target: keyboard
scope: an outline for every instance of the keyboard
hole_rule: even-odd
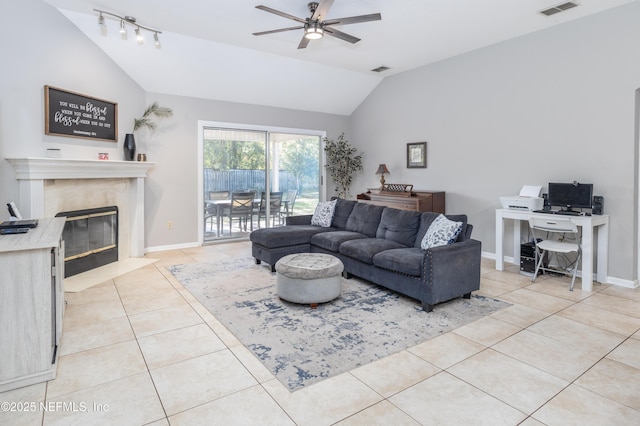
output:
[[[4,221],[0,223],[0,229],[4,229],[25,228],[33,228],[37,227],[38,223],[38,219],[30,219],[26,220]]]
[[[577,216],[585,215],[590,217],[591,213],[585,213],[577,211],[557,210],[534,210],[533,213],[555,214],[556,215]]]

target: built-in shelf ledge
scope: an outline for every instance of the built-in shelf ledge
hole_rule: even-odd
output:
[[[129,200],[130,246],[129,255],[135,257],[142,257],[144,253],[144,183],[148,170],[156,163],[146,162],[49,158],[26,157],[28,158],[8,158],[7,160],[14,168],[19,187],[19,194],[18,207],[24,218],[38,218],[45,217],[44,197],[45,185],[45,180],[74,179],[126,179],[130,181]]]

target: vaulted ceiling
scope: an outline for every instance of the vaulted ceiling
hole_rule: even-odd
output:
[[[326,20],[381,12],[382,20],[334,27],[362,40],[354,45],[331,36],[311,41],[306,49],[297,49],[303,30],[296,30],[258,36],[251,33],[299,25],[295,21],[254,8],[260,4],[303,19],[310,15],[306,0],[137,0],[43,0],[59,10],[146,91],[176,95],[346,115],[351,114],[383,78],[487,46],[622,5],[637,0],[571,0],[579,6],[548,16],[539,12],[567,1],[559,0],[336,0],[327,13]],[[119,34],[120,22],[106,16],[104,30],[98,26],[98,13],[92,9],[99,9],[121,16],[134,16],[139,24],[160,30],[161,49],[154,46],[152,33],[144,32],[146,44],[137,44],[131,26],[126,41]],[[378,74],[370,70],[382,66],[390,68]]]

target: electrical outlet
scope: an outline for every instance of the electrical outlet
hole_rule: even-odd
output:
[[[173,223],[172,221],[168,221],[167,223],[167,227],[168,229],[172,229],[173,227]]]

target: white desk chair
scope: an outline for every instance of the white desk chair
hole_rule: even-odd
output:
[[[539,270],[570,274],[569,271],[562,271],[555,269],[550,269],[542,266],[543,261],[547,252],[566,254],[576,252],[578,256],[574,264],[570,291],[573,291],[576,274],[581,257],[580,237],[577,225],[567,218],[560,218],[552,217],[548,218],[534,217],[530,217],[529,222],[535,243],[536,251],[536,266],[532,281],[535,282]],[[540,233],[546,233],[544,238],[538,242],[538,235],[543,235]],[[577,242],[568,242],[564,240],[573,238]]]

